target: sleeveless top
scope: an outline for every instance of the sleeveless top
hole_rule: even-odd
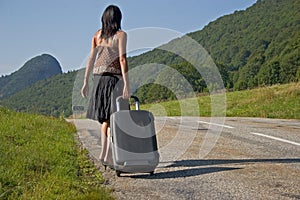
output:
[[[109,73],[116,74],[121,74],[121,68],[119,60],[119,50],[118,46],[114,46],[115,34],[112,39],[112,45],[110,46],[101,46],[100,44],[96,47],[97,55],[96,61],[94,65],[93,72],[95,74]]]

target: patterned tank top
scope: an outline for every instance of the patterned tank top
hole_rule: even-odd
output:
[[[114,74],[121,74],[121,68],[119,60],[119,51],[118,46],[114,46],[115,34],[112,39],[112,45],[110,46],[103,46],[99,45],[96,47],[97,55],[96,61],[93,69],[93,73],[96,74],[101,74],[106,72]]]

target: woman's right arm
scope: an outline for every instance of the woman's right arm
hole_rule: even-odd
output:
[[[89,90],[88,82],[90,73],[92,71],[95,61],[97,52],[96,49],[97,44],[96,41],[98,33],[98,31],[94,36],[92,40],[92,45],[89,58],[88,61],[85,72],[83,86],[81,92],[82,95],[85,99],[88,96]]]

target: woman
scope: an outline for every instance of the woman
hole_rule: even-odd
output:
[[[87,113],[87,118],[99,121],[102,124],[101,129],[101,143],[102,147],[99,159],[105,167],[111,159],[109,142],[110,134],[110,116],[115,107],[114,105],[116,96],[122,96],[126,100],[129,96],[129,83],[127,73],[128,69],[126,53],[127,34],[121,30],[121,23],[122,15],[120,9],[116,6],[110,5],[105,10],[102,16],[102,28],[95,33],[92,39],[92,46],[89,59],[85,71],[84,82],[81,93],[85,99],[88,95],[89,88],[88,84],[89,74],[93,69],[93,77],[94,85]]]

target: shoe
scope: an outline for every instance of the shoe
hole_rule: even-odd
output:
[[[106,170],[107,166],[107,163],[103,160],[105,159],[100,159],[101,164],[103,165],[105,170]]]

